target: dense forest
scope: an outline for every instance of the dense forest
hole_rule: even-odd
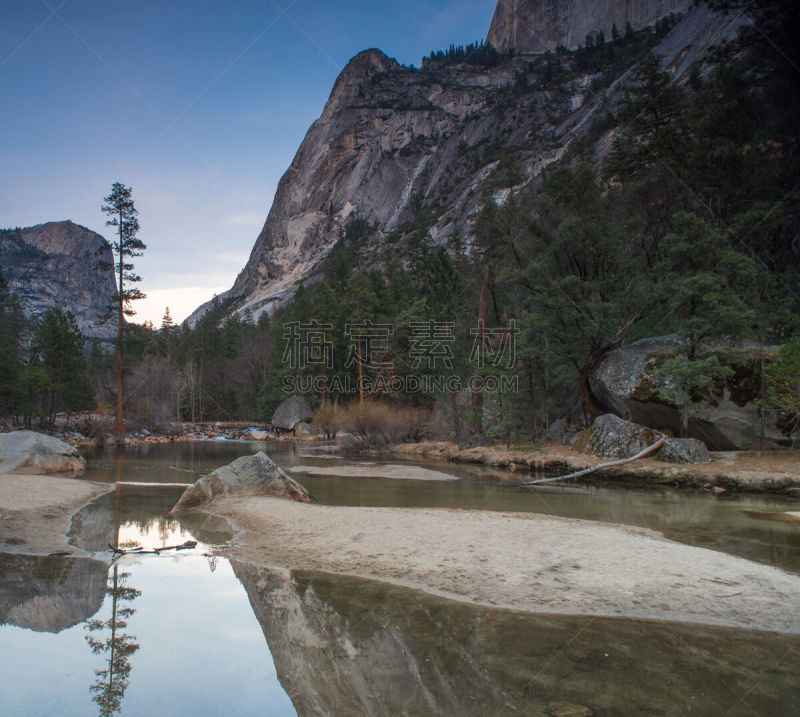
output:
[[[667,18],[658,29],[635,33],[629,28],[587,39],[586,47],[544,55],[542,81],[551,83],[575,73],[637,59],[632,79],[585,136],[574,139],[567,154],[534,182],[524,183],[511,146],[498,148],[495,173],[469,243],[456,231],[445,245],[435,244],[428,232],[436,218],[430,204],[420,202],[416,218],[389,234],[359,218],[349,220],[321,274],[299,285],[292,301],[270,317],[229,316],[227,304],[217,301],[194,327],[173,325],[168,310],[160,326],[129,324],[126,329],[126,404],[129,419],[154,428],[178,420],[267,420],[286,393],[301,389],[319,409],[322,423],[331,406],[377,400],[397,408],[437,409],[445,433],[507,441],[540,436],[557,417],[588,418],[604,410],[591,390],[592,375],[610,351],[640,337],[676,334],[680,345],[659,363],[658,399],[680,406],[687,421],[718,399],[723,385],[746,366],[763,410],[779,410],[790,430],[797,430],[800,414],[800,258],[797,114],[800,54],[794,41],[799,12],[788,4],[714,0],[713,6],[747,12],[754,23],[721,47],[683,84],[675,84],[647,48],[677,20]],[[51,418],[55,412],[114,405],[112,355],[99,344],[75,353],[81,341],[69,316],[57,311],[26,328],[12,297],[0,283],[0,413]],[[503,62],[491,46],[475,45],[430,55],[438,62]],[[612,150],[598,158],[597,139],[616,127]],[[65,373],[92,379],[63,383]],[[55,361],[54,344],[71,357]]]

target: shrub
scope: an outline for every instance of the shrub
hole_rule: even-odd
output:
[[[428,410],[410,407],[394,407],[376,400],[367,400],[363,403],[353,402],[342,410],[342,425],[349,433],[348,447],[356,450],[377,447],[390,443],[418,441],[424,437],[433,419],[433,413]]]

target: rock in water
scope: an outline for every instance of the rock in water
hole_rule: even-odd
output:
[[[254,455],[241,457],[230,463],[197,480],[192,486],[188,487],[178,502],[169,513],[173,514],[196,508],[211,502],[214,498],[229,496],[246,496],[265,495],[286,498],[302,502],[311,502],[312,498],[306,489],[283,472],[272,459],[263,452],[259,452]]]
[[[667,462],[683,464],[696,464],[709,462],[711,457],[705,444],[697,439],[689,438],[667,438],[664,444],[656,455],[656,458]]]
[[[279,406],[274,413],[271,420],[272,424],[283,430],[294,430],[301,423],[309,421],[313,417],[313,412],[305,399],[298,395],[293,395],[285,399]]]
[[[597,417],[591,426],[577,435],[572,445],[575,449],[585,453],[606,457],[618,459],[630,458],[657,441],[662,435],[649,428],[626,421],[612,414],[607,414]]]
[[[77,449],[69,444],[54,437],[30,431],[17,431],[0,435],[0,474],[40,475],[58,473],[72,474],[83,471],[86,461]]]

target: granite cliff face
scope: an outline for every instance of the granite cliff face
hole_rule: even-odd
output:
[[[629,22],[633,29],[643,28],[672,13],[685,13],[691,8],[693,0],[591,0],[499,0],[487,39],[495,47],[504,53],[511,50],[536,53],[555,50],[559,46],[575,49],[579,44],[585,44],[587,35],[602,31],[610,40],[614,24],[621,34]]]
[[[73,313],[85,337],[105,340],[113,338],[117,332],[117,320],[112,316],[107,316],[109,303],[116,292],[115,276],[111,268],[100,268],[97,263],[112,264],[113,258],[110,245],[102,236],[68,220],[42,224],[27,228],[0,230],[0,265],[11,290],[17,294],[25,314],[36,318],[57,305]]]
[[[435,242],[442,243],[456,230],[469,242],[473,221],[487,192],[502,204],[510,189],[502,178],[501,156],[511,153],[520,176],[515,189],[537,180],[543,169],[563,156],[572,141],[590,132],[629,75],[630,67],[612,72],[603,67],[578,72],[570,59],[564,60],[566,70],[555,78],[547,57],[515,54],[489,66],[426,60],[421,69],[403,66],[374,48],[354,57],[338,78],[320,118],[312,125],[279,186],[271,209],[247,263],[231,290],[219,297],[235,312],[270,313],[290,298],[300,280],[313,281],[350,219],[359,218],[377,227],[370,247],[361,256],[366,267],[379,265],[387,236],[404,228],[422,209],[432,218],[427,226]],[[677,80],[683,78],[711,44],[732,31],[731,22],[703,7],[692,9],[655,48]],[[614,128],[592,136],[598,160],[611,149]],[[209,308],[207,303],[188,318],[191,325]],[[687,3],[653,3],[666,11]],[[642,22],[660,12],[641,13]],[[497,14],[502,17],[507,3],[501,1]],[[579,27],[574,16],[568,26]]]

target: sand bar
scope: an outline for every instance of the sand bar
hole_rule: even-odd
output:
[[[59,477],[31,475],[0,475],[0,552],[47,555],[52,552],[67,550],[76,555],[83,552],[68,545],[66,537],[72,515],[85,504],[101,495],[115,489],[112,485]]]
[[[370,463],[360,463],[356,464],[329,466],[321,466],[301,465],[288,468],[291,473],[343,477],[370,478],[383,478],[404,480],[444,481],[459,480],[458,476],[413,465],[401,465]]]
[[[241,532],[225,553],[254,563],[360,576],[425,590],[450,598],[533,612],[644,617],[800,633],[800,616],[796,609],[796,597],[800,592],[800,575],[719,552],[671,541],[648,529],[534,514],[440,509],[410,509],[308,505],[267,497],[218,499],[208,508],[215,514],[228,517]]]

